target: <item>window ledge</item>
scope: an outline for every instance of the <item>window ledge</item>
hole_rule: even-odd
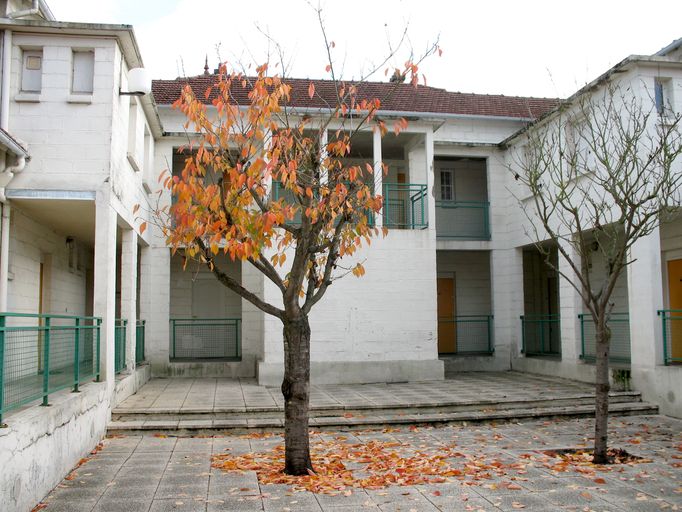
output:
[[[91,104],[93,99],[91,94],[70,94],[67,99],[67,103],[80,104]]]
[[[137,159],[133,154],[129,153],[127,153],[127,159],[134,171],[139,172],[141,171],[141,167]]]
[[[16,94],[14,98],[15,102],[31,102],[36,103],[41,101],[41,97],[40,93],[19,92],[21,93]]]

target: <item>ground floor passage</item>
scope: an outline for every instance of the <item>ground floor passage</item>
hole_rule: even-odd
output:
[[[399,457],[411,457],[417,450],[430,455],[453,446],[457,454],[446,461],[455,468],[478,467],[477,471],[458,477],[448,477],[437,483],[369,489],[355,488],[333,494],[295,492],[286,484],[263,484],[256,471],[228,472],[212,467],[212,457],[226,453],[236,456],[267,451],[284,442],[280,434],[225,435],[202,437],[177,437],[153,435],[115,436],[104,440],[99,451],[72,472],[43,502],[40,508],[48,512],[81,512],[126,511],[130,512],[299,511],[406,511],[645,511],[678,510],[682,503],[682,471],[679,460],[682,443],[682,421],[661,416],[613,418],[610,423],[611,446],[626,448],[630,453],[648,459],[643,463],[602,468],[560,464],[542,452],[551,448],[584,447],[592,442],[593,420],[557,420],[488,425],[395,428],[370,430],[326,431],[312,433],[312,444],[327,442],[366,444],[370,442],[388,443]],[[362,472],[363,463],[349,463],[348,468],[355,472]]]

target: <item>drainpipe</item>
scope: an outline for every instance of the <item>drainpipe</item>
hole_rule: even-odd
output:
[[[6,16],[11,19],[23,17],[38,14],[40,13],[40,0],[32,0],[32,7],[29,9],[12,12]]]
[[[0,90],[0,126],[3,130],[8,131],[9,119],[10,91],[11,58],[12,40],[12,34],[11,30],[5,30],[3,34],[2,49],[2,62]]]
[[[0,228],[0,312],[7,312],[9,271],[9,250],[10,218],[11,208],[9,203],[6,199],[3,186],[0,193],[0,202],[2,205],[2,210]],[[24,169],[26,162],[25,156],[17,157],[17,161],[15,165],[6,167],[4,171],[0,174],[0,181],[9,181],[13,177],[15,172],[19,172]]]

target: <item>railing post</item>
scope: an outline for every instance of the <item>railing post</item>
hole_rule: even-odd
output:
[[[661,317],[662,325],[663,349],[663,359],[664,365],[668,365],[667,346],[667,339],[666,318],[665,311],[661,310],[657,310],[657,315]]]
[[[488,352],[492,354],[492,316],[488,314],[487,319],[488,343]]]
[[[75,318],[75,333],[74,340],[75,344],[74,357],[74,392],[79,392],[80,368],[80,318]]]
[[[4,392],[4,357],[5,339],[5,335],[6,317],[2,314],[0,314],[0,427],[4,426],[3,425],[2,421],[4,402],[3,403]]]
[[[236,335],[237,341],[237,357],[241,359],[241,319],[237,319],[236,323],[237,331],[237,337]]]
[[[525,354],[525,326],[524,317],[520,316],[522,330],[521,347],[521,353]]]
[[[51,323],[49,315],[45,318],[44,345],[43,355],[44,359],[43,372],[44,370],[43,379],[43,399],[42,406],[48,406],[49,382],[49,376],[50,368],[49,370],[50,344],[50,325]]]
[[[580,322],[581,342],[581,358],[585,359],[585,344],[584,323],[584,315],[580,314],[578,316]]]
[[[172,351],[171,358],[175,358],[176,350],[175,328],[175,321],[171,319],[170,321],[171,327],[171,335]]]
[[[541,317],[538,322],[540,327],[541,341],[541,354],[545,354],[545,331],[544,333],[545,327],[545,322],[544,322]],[[549,323],[548,326],[549,328]]]
[[[100,382],[100,352],[101,330],[101,325],[102,319],[98,318],[93,321],[93,325],[96,325],[96,381]]]

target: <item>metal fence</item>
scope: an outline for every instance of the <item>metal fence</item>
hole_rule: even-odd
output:
[[[663,337],[663,356],[665,365],[682,364],[682,310],[660,310],[656,312],[661,317]]]
[[[489,202],[457,201],[438,200],[436,204],[436,234],[438,238],[449,239],[476,240],[490,240],[489,207]]]
[[[170,360],[204,360],[208,359],[241,360],[241,319],[233,318],[196,318],[192,319],[170,319]]]
[[[611,330],[611,335],[609,356],[609,360],[615,363],[630,363],[630,338],[629,313],[612,313],[608,325]],[[591,314],[580,314],[579,317],[581,329],[581,341],[582,351],[581,358],[589,362],[593,362],[596,358],[596,330]]]
[[[48,405],[48,395],[62,389],[71,387],[77,392],[80,383],[99,377],[100,326],[102,322],[100,318],[62,315],[0,313],[0,422],[5,412],[42,398],[43,405]]]
[[[146,321],[138,319],[136,323],[136,328],[135,339],[136,343],[135,350],[135,361],[137,365],[145,360],[145,329]]]
[[[454,337],[454,350],[440,353],[445,355],[482,354],[491,354],[494,352],[493,341],[493,315],[462,315],[451,318],[442,318],[438,320],[439,332],[439,337],[441,334]]]
[[[121,319],[115,319],[115,334],[114,338],[115,342],[114,357],[114,366],[115,374],[120,373],[126,366],[126,340],[127,320]]]
[[[385,227],[396,229],[423,229],[428,227],[427,186],[424,184],[390,183],[384,184],[383,209],[383,222]]]
[[[558,314],[533,314],[521,316],[522,336],[522,352],[527,356],[561,356],[561,350],[560,321]]]

